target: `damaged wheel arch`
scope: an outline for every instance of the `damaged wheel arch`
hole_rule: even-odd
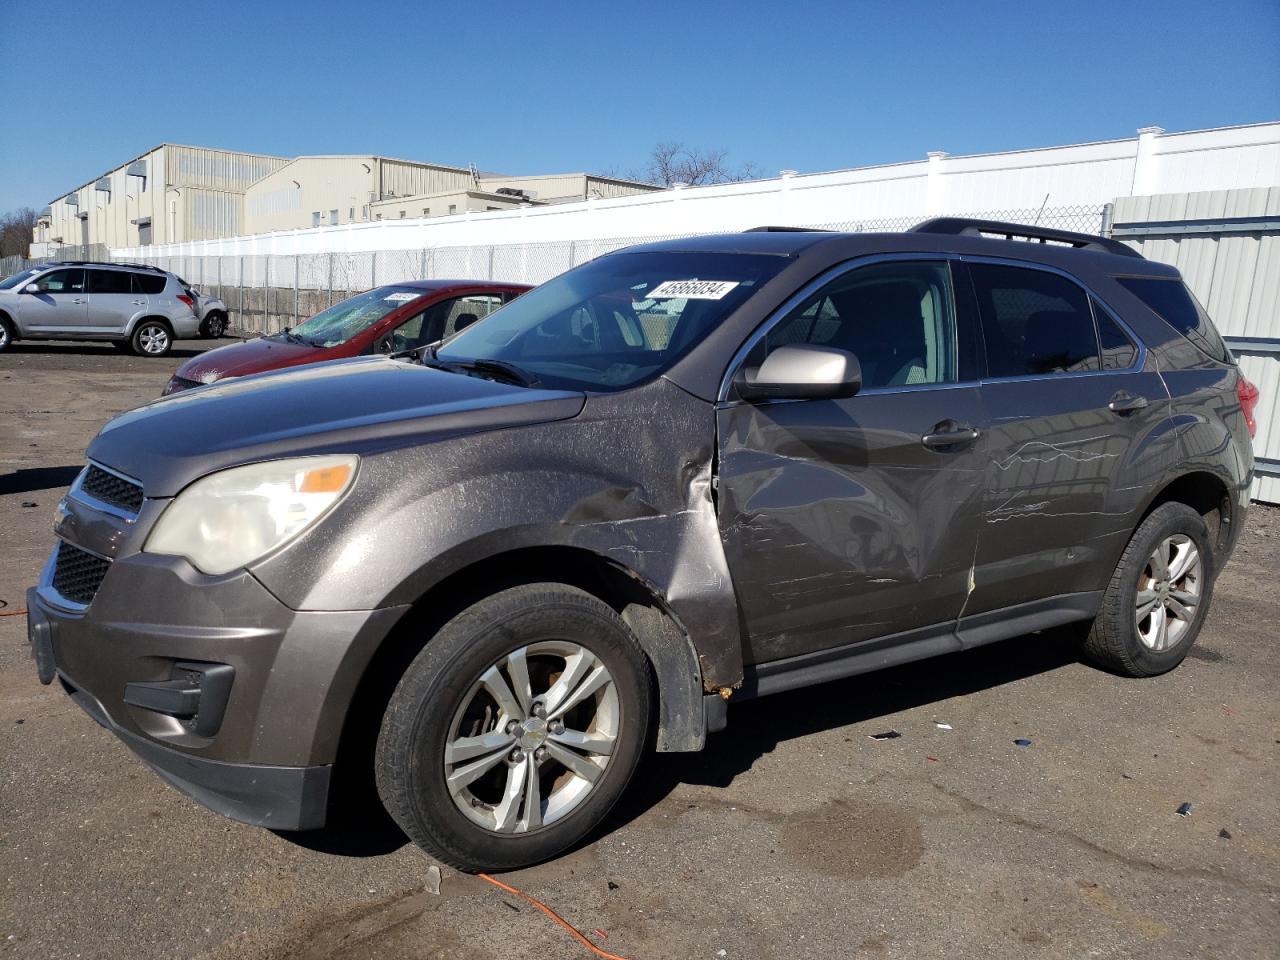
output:
[[[575,585],[611,606],[631,630],[652,668],[657,700],[656,750],[670,752],[701,751],[706,737],[703,678],[697,649],[689,633],[654,584],[616,560],[575,546],[537,546],[492,553],[452,571],[421,592],[397,625],[375,651],[363,673],[347,713],[337,762],[341,779],[354,774],[363,777],[369,756],[368,745],[376,739],[378,724],[396,686],[408,665],[445,623],[471,605],[505,587],[542,582]]]

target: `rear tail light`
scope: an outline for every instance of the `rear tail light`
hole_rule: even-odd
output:
[[[185,294],[180,294],[176,297],[190,308],[194,309],[194,301],[192,297]]]
[[[1247,428],[1251,438],[1256,437],[1256,431],[1257,425],[1254,416],[1254,411],[1260,396],[1259,389],[1242,375],[1238,378],[1237,393],[1245,419]]]

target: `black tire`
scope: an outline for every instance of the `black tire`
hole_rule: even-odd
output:
[[[171,351],[173,343],[173,331],[167,322],[154,318],[147,318],[138,322],[129,341],[132,352],[138,355],[153,358],[165,357]]]
[[[225,335],[227,327],[227,316],[219,311],[215,311],[207,315],[201,326],[201,332],[206,338],[215,339],[219,339]]]
[[[1183,661],[1198,635],[1208,611],[1216,572],[1208,531],[1203,518],[1192,508],[1182,503],[1170,502],[1159,506],[1141,523],[1128,544],[1105,591],[1100,611],[1093,622],[1083,644],[1085,656],[1100,666],[1131,677],[1146,677],[1166,673]],[[1137,595],[1141,581],[1148,583],[1149,560],[1159,544],[1171,536],[1187,536],[1199,551],[1199,596],[1191,617],[1179,636],[1164,649],[1154,649],[1140,640],[1137,616]]]
[[[0,315],[0,354],[8,349],[14,341],[15,337],[15,331],[13,325],[7,317]]]
[[[376,750],[375,771],[379,795],[391,816],[414,842],[437,859],[464,871],[509,870],[544,861],[566,851],[587,836],[608,813],[632,777],[646,741],[651,708],[649,665],[625,624],[609,606],[583,591],[563,585],[542,583],[509,588],[480,601],[445,624],[407,668],[385,711]],[[461,811],[446,783],[445,749],[455,720],[476,701],[479,678],[517,649],[541,642],[562,642],[586,649],[609,671],[617,697],[618,732],[603,769],[576,805],[559,819],[527,832],[505,833],[483,827]],[[538,776],[553,778],[559,768],[547,762]],[[492,768],[492,776],[507,777],[505,759]],[[470,807],[496,811],[471,797]],[[565,779],[546,779],[548,792]],[[527,816],[527,800],[516,802],[522,816]],[[479,733],[498,728],[482,726],[470,728]],[[511,746],[519,753],[523,740]]]

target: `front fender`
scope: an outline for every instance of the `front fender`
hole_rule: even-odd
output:
[[[363,461],[356,487],[328,518],[284,550],[252,568],[255,575],[290,607],[301,610],[370,609],[412,603],[457,571],[505,552],[531,547],[573,547],[603,557],[644,582],[682,624],[697,652],[704,684],[713,689],[738,686],[742,678],[742,650],[736,598],[721,543],[711,488],[714,424],[712,407],[662,379],[625,393],[592,398],[578,418],[467,436],[372,456]]]

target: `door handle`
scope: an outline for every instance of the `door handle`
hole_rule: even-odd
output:
[[[137,305],[146,305],[148,301],[144,300],[132,300],[130,304]]]
[[[76,298],[71,301],[72,304],[84,304],[88,302],[84,299]]]
[[[970,425],[959,424],[954,421],[944,421],[934,426],[933,432],[921,436],[921,443],[926,447],[933,449],[951,447],[971,443],[977,440],[982,432]]]
[[[1138,395],[1132,395],[1122,391],[1113,396],[1109,402],[1108,406],[1111,411],[1120,414],[1128,413],[1142,409],[1148,405],[1148,401],[1145,397]]]

